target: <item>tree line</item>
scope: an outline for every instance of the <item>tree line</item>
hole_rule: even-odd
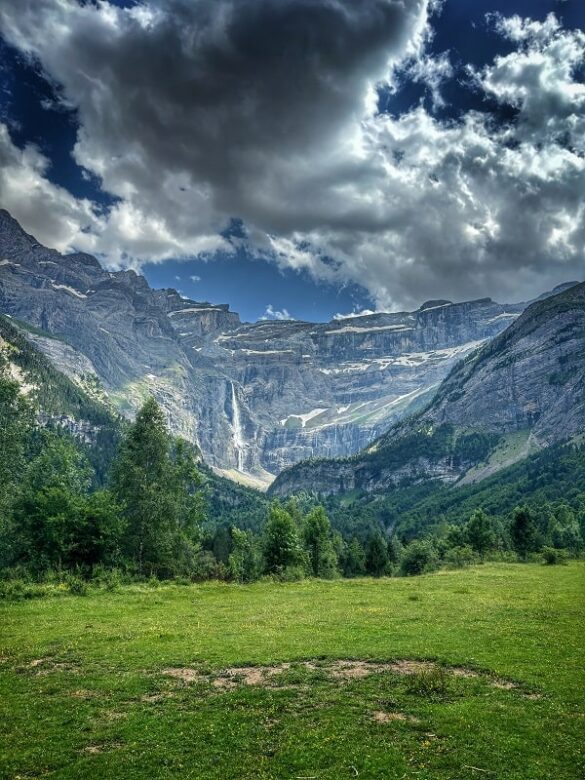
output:
[[[0,378],[0,570],[4,576],[45,577],[49,571],[73,572],[86,579],[106,570],[116,570],[131,577],[188,578],[195,581],[216,578],[245,583],[267,576],[287,581],[308,577],[324,578],[423,574],[443,566],[460,567],[490,558],[527,560],[538,554],[551,564],[581,553],[583,546],[583,521],[566,505],[537,515],[531,508],[519,506],[506,521],[488,516],[482,509],[475,510],[464,524],[438,523],[426,537],[408,540],[379,525],[372,525],[366,535],[344,535],[334,529],[324,506],[314,500],[267,503],[263,527],[253,532],[208,516],[204,482],[193,447],[169,434],[162,409],[149,397],[124,434],[102,485],[96,483],[88,458],[70,435],[38,425],[33,405],[22,395],[19,385],[5,373]]]

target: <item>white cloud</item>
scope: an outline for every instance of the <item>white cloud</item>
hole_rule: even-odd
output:
[[[196,283],[200,281],[201,281],[201,277],[198,275],[197,275],[194,274],[189,277],[191,282]]]
[[[269,304],[266,308],[264,315],[259,320],[267,320],[288,321],[294,319],[289,313],[285,307],[281,310],[275,310],[272,304]]]
[[[278,265],[335,283],[355,282],[366,287],[378,309],[410,307],[429,297],[463,298],[484,295],[527,298],[560,281],[582,275],[585,241],[583,194],[585,190],[585,87],[575,74],[585,54],[585,33],[565,30],[552,14],[545,22],[495,16],[491,21],[516,49],[471,74],[479,93],[517,112],[509,125],[496,124],[489,113],[470,112],[459,122],[437,120],[421,106],[398,118],[375,113],[376,84],[393,85],[395,64],[429,86],[436,106],[441,103],[441,85],[452,73],[447,55],[432,59],[423,50],[429,35],[427,0],[215,0],[151,0],[129,11],[103,2],[80,5],[72,0],[0,0],[0,28],[9,41],[39,62],[47,76],[62,87],[63,99],[78,110],[80,125],[74,157],[120,200],[105,218],[46,181],[47,161],[34,149],[18,152],[5,136],[10,172],[0,172],[2,202],[30,229],[61,247],[76,246],[109,256],[111,262],[125,265],[234,250],[220,234],[232,217],[243,219],[252,248]],[[35,185],[30,203],[25,196],[31,179]]]
[[[333,316],[333,320],[341,320],[348,319],[365,316],[369,316],[374,314],[381,313],[373,310],[367,309],[363,309],[348,313],[337,313]]]
[[[58,250],[65,250],[73,246],[90,251],[95,250],[95,234],[103,229],[104,223],[89,201],[76,199],[65,190],[50,183],[46,177],[50,162],[35,146],[28,146],[21,150],[12,143],[6,124],[0,123],[0,205],[10,210],[13,214],[37,239]]]

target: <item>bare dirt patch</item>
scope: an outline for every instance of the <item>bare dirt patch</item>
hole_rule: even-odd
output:
[[[97,691],[93,691],[85,689],[79,689],[77,690],[71,691],[69,695],[74,698],[85,699],[90,699],[99,697],[101,695]]]
[[[401,712],[393,712],[377,711],[372,714],[372,718],[376,723],[383,724],[397,721],[414,723],[418,723],[421,721],[414,717]]]
[[[191,668],[170,668],[163,670],[163,674],[170,676],[188,684],[198,682],[205,681],[207,678],[202,673],[195,669]]]
[[[512,681],[508,680],[501,679],[497,679],[490,683],[491,687],[503,690],[513,690],[519,688],[518,684]]]
[[[464,667],[449,667],[446,671],[456,677],[465,678],[478,678],[479,674],[475,671],[471,669]]]
[[[65,672],[76,673],[78,670],[76,666],[71,663],[59,662],[50,657],[43,657],[41,658],[35,659],[23,667],[20,667],[20,670],[28,671],[32,670],[37,676],[41,676],[56,672]]]
[[[218,691],[224,692],[233,690],[240,686],[252,686],[279,689],[300,689],[310,681],[305,679],[294,679],[294,672],[320,672],[323,679],[345,683],[366,678],[373,674],[390,673],[408,677],[421,676],[440,672],[445,678],[451,677],[465,679],[485,679],[491,687],[507,690],[520,689],[520,685],[510,680],[494,677],[464,666],[444,667],[431,661],[401,659],[387,662],[380,662],[362,659],[340,659],[330,661],[310,660],[282,663],[268,666],[254,665],[229,667],[214,673],[206,673],[194,668],[166,668],[163,673],[185,684],[206,683]],[[530,698],[541,698],[539,693],[525,694]],[[293,672],[293,679],[285,673]],[[394,713],[385,713],[390,716]]]

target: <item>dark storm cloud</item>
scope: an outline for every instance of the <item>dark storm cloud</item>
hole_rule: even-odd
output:
[[[382,307],[439,295],[466,296],[485,291],[499,294],[522,285],[532,293],[562,275],[575,276],[583,258],[584,127],[585,95],[574,74],[585,48],[583,34],[563,31],[552,16],[545,24],[496,19],[492,22],[517,50],[468,76],[490,100],[513,107],[518,119],[513,127],[493,126],[489,116],[470,113],[457,124],[440,122],[420,107],[399,118],[376,114],[376,85],[393,81],[393,64],[411,61],[403,71],[426,83],[439,102],[441,81],[452,74],[447,57],[432,59],[424,53],[428,5],[425,0],[155,0],[122,10],[104,1],[82,6],[72,0],[0,0],[0,27],[8,40],[37,61],[79,116],[79,132],[74,154],[78,163],[101,180],[103,188],[120,199],[107,216],[93,214],[87,202],[69,202],[64,191],[55,192],[55,214],[67,209],[70,228],[63,240],[132,263],[231,248],[220,234],[234,217],[244,221],[250,242],[280,265],[309,271],[318,278],[363,283]],[[79,222],[91,220],[90,231],[75,234],[75,208],[80,209]],[[43,161],[37,154],[30,176],[43,177]],[[18,157],[6,134],[0,138],[7,156]]]

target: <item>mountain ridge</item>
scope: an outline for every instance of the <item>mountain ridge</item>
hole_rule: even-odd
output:
[[[391,489],[401,483],[436,479],[450,483],[478,480],[534,451],[581,434],[585,427],[585,288],[584,283],[571,286],[552,296],[531,304],[517,320],[489,343],[457,364],[451,371],[425,409],[393,426],[360,454],[344,461],[322,460],[299,464],[283,472],[271,487],[271,494],[282,495],[302,489],[325,493],[339,493],[361,490],[373,492]]]
[[[80,252],[65,255],[42,246],[5,211],[0,211],[0,311],[43,331],[29,336],[65,374],[75,372],[76,365],[88,361],[115,407],[130,418],[150,393],[161,403],[173,432],[198,445],[210,466],[229,476],[267,484],[284,468],[309,456],[354,455],[386,431],[393,423],[424,405],[455,362],[500,332],[523,311],[524,304],[500,304],[486,297],[469,302],[428,301],[413,312],[381,312],[318,323],[296,321],[244,323],[227,305],[184,299],[174,288],[155,290],[134,270],[109,272],[94,257]]]

